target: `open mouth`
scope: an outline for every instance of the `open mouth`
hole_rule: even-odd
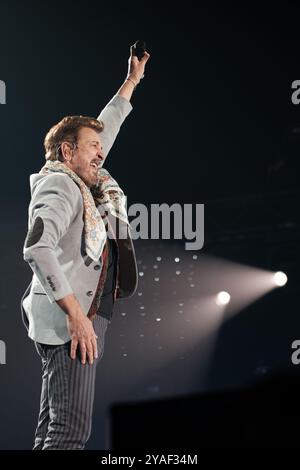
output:
[[[97,172],[98,168],[98,165],[95,163],[91,163],[91,165]]]

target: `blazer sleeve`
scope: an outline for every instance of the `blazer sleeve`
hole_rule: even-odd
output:
[[[132,109],[131,103],[125,98],[117,94],[113,97],[101,112],[97,119],[104,123],[104,128],[101,134],[101,140],[103,148],[103,151],[105,158],[109,152],[119,132],[121,126],[124,121]]]
[[[53,303],[58,300],[73,292],[71,287],[60,265],[55,252],[55,248],[61,238],[65,235],[72,220],[77,213],[78,209],[78,197],[76,197],[77,189],[76,185],[67,175],[59,174],[52,174],[47,176],[39,183],[33,194],[29,209],[29,229],[25,241],[23,250],[24,260],[27,261],[39,280],[50,302]]]

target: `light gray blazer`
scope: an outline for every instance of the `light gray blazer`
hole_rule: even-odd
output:
[[[23,296],[21,301],[23,320],[28,331],[28,335],[32,340],[47,344],[56,345],[62,344],[70,340],[70,336],[67,326],[67,316],[55,301],[71,293],[75,294],[85,314],[87,315],[95,293],[102,267],[101,259],[95,263],[85,252],[83,213],[83,200],[79,188],[73,180],[66,174],[53,173],[48,175],[34,174],[30,176],[31,198],[29,209],[28,231],[23,250],[24,258],[29,264],[33,271],[32,281]],[[104,154],[106,157],[113,144],[123,122],[132,109],[131,103],[119,95],[115,95],[99,115],[98,119],[104,121],[104,129],[100,136]],[[117,238],[119,257],[119,289],[116,297],[127,297],[133,294],[137,286],[137,268],[132,240],[128,230],[125,240],[123,231],[122,240]]]

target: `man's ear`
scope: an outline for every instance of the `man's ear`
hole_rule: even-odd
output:
[[[63,158],[64,161],[65,159],[68,163],[69,162],[72,160],[73,154],[72,145],[68,142],[63,142],[61,145],[61,151]]]

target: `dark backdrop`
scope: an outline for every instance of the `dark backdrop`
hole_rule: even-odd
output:
[[[195,2],[164,6],[153,3],[86,1],[19,2],[10,0],[0,2],[0,79],[6,81],[7,105],[0,105],[1,182],[0,186],[1,232],[0,338],[7,344],[7,365],[0,365],[0,449],[30,448],[37,413],[40,381],[40,363],[20,321],[19,300],[32,275],[22,258],[22,247],[26,232],[30,174],[39,170],[44,160],[43,138],[49,128],[66,114],[97,115],[125,79],[130,44],[140,38],[146,40],[151,57],[143,80],[132,100],[134,109],[124,125],[107,161],[107,167],[118,181],[128,196],[128,203],[205,203],[206,242],[202,252],[267,269],[287,269],[290,283],[229,322],[221,329],[208,382],[199,384],[195,375],[192,390],[242,385],[253,378],[256,371],[296,368],[290,362],[290,343],[299,336],[298,301],[298,255],[299,225],[298,214],[299,184],[298,169],[300,108],[291,103],[291,82],[300,78],[299,61],[299,9],[287,1],[278,6],[204,6]],[[125,375],[120,389],[113,388],[123,366],[118,339],[123,326],[118,310],[111,329],[97,397],[94,436],[89,444],[91,448],[104,448],[107,443],[106,422],[108,405],[115,400],[152,396],[153,382],[163,394],[163,382],[169,378],[170,389],[188,393],[190,388],[184,385],[184,376],[179,380],[171,366],[157,371],[154,380],[144,388],[144,381],[136,379],[134,394],[128,392]],[[244,360],[228,351],[234,337],[237,352],[243,350]],[[137,253],[141,260],[144,247],[151,246],[145,241],[137,246]],[[161,244],[160,253],[167,252],[167,244]],[[132,315],[134,326],[141,319]]]

